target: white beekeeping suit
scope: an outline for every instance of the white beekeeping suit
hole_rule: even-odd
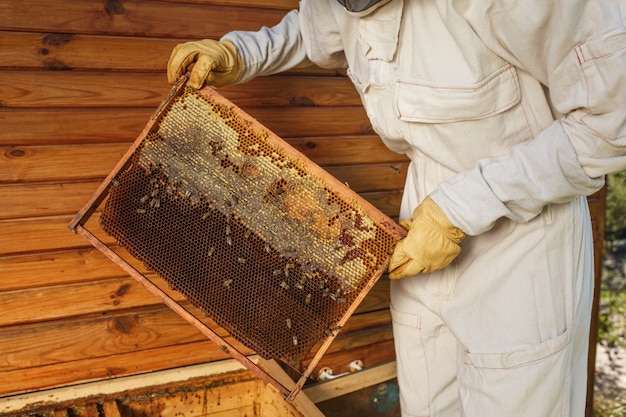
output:
[[[205,72],[237,70],[228,83],[247,81],[256,76],[272,74],[312,62],[323,67],[347,68],[375,130],[390,149],[411,157],[400,217],[409,220],[426,199],[458,230],[461,253],[429,272],[412,276],[392,271],[391,292],[392,311],[403,416],[540,417],[584,416],[589,325],[593,288],[593,249],[586,196],[600,189],[605,174],[626,168],[626,49],[625,6],[622,0],[397,0],[383,1],[301,0],[299,9],[288,13],[277,26],[253,32],[235,31],[224,36],[219,44],[234,50],[236,64],[209,67]],[[170,67],[184,67],[200,55],[182,62],[179,57],[195,47],[192,42],[173,52]],[[413,242],[406,241],[403,259],[412,259]],[[170,82],[181,73],[171,69]]]

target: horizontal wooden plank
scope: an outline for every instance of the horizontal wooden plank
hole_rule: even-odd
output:
[[[344,107],[362,107],[362,102],[353,85],[347,76],[310,76],[275,75],[266,77],[258,77],[244,84],[219,88],[220,93],[239,107],[246,108],[296,106],[337,107],[339,112]]]
[[[209,2],[198,4],[182,2],[167,2],[144,0],[121,1],[113,0],[102,1],[84,0],[73,0],[71,8],[64,8],[62,3],[52,0],[39,0],[17,1],[13,0],[0,3],[0,29],[9,30],[96,34],[112,34],[128,36],[139,36],[181,38],[217,38],[232,30],[258,30],[262,25],[272,26],[280,21],[286,10],[278,10],[274,8],[264,8],[265,2],[257,3],[255,7],[226,7],[247,5],[222,2],[222,5]]]
[[[292,139],[287,138],[286,141],[320,166],[346,165],[389,164],[389,168],[397,173],[407,175],[402,169],[407,167],[403,164],[409,161],[407,157],[393,152],[387,148],[378,136],[372,135],[359,136],[315,137]]]
[[[208,340],[195,328],[165,306],[156,306],[152,308],[123,312],[114,312],[104,315],[85,316],[69,320],[43,322],[34,325],[0,328],[0,351],[12,353],[0,366],[1,372],[49,365],[58,362],[71,362],[91,358],[108,357],[140,350],[147,351],[168,346],[193,343]],[[221,337],[232,341],[224,330],[213,324],[211,326]],[[211,342],[206,346],[211,349],[220,349]],[[241,344],[233,342],[240,349],[244,349]]]
[[[100,109],[96,110],[76,108],[77,109],[42,110],[20,109],[0,109],[0,123],[3,127],[0,131],[0,146],[23,145],[76,144],[108,142],[122,142],[129,143],[135,139],[143,129],[154,110],[149,108],[107,109]]]
[[[72,108],[149,107],[155,110],[171,88],[164,73],[120,73],[53,71],[0,71],[0,83],[3,87],[0,107],[11,108]],[[243,85],[220,88],[220,93],[241,107],[331,106],[336,107],[361,106],[360,98],[347,77],[279,76],[257,78]]]
[[[69,230],[67,226],[74,216],[54,216],[32,219],[20,220],[0,220],[0,257],[29,253],[45,252],[68,249],[79,249],[92,247],[85,239]],[[109,245],[115,244],[113,239],[106,235],[97,225],[99,217],[97,213],[89,219],[88,229],[104,242]]]
[[[74,108],[79,107],[84,108],[93,107],[97,108],[110,107],[148,107],[155,109],[171,89],[164,73],[103,73],[60,71],[13,71],[0,71],[0,85],[4,85],[1,101],[1,107],[10,108],[60,108],[65,107]]]
[[[103,179],[114,168],[116,163],[121,159],[129,148],[128,144],[94,144],[87,146],[72,145],[66,146],[16,147],[0,147],[1,156],[0,161],[0,184],[19,182],[87,180],[94,179]]]
[[[143,350],[132,350],[127,353],[103,357],[87,358],[81,360],[66,362],[61,358],[47,365],[42,366],[16,369],[0,373],[0,395],[5,395],[42,390],[66,385],[106,379],[190,365],[226,359],[230,357],[209,341],[203,341],[190,344],[174,344],[147,351]],[[72,350],[77,340],[63,337],[62,342]],[[41,339],[34,343],[43,343]],[[81,338],[90,336],[85,334]],[[8,354],[11,351],[2,351]]]
[[[0,327],[36,322],[42,320],[52,320],[63,318],[118,311],[152,305],[160,304],[160,300],[152,295],[140,284],[131,277],[53,286],[46,286],[45,281],[41,282],[41,287],[22,290],[10,291],[0,293],[0,304],[6,308],[6,314],[0,315]],[[179,293],[167,289],[167,285],[160,279],[151,275],[151,280],[158,284],[171,296],[179,302],[186,301]]]
[[[74,214],[86,203],[91,195],[95,192],[101,181],[81,181],[77,182],[45,183],[11,184],[0,185],[0,220],[61,215]]]
[[[327,171],[340,180],[344,182],[352,189],[357,192],[367,192],[384,191],[399,190],[403,188],[406,172],[407,163],[399,163],[390,165],[388,164],[375,165],[341,166],[327,167]]]
[[[5,109],[0,110],[0,146],[23,145],[72,144],[98,143],[103,142],[129,142],[134,140],[142,131],[154,110],[149,108],[59,109],[48,110],[38,109]],[[289,107],[283,108],[267,107],[241,108],[281,138],[354,136],[373,135],[371,125],[362,107],[344,107],[340,108],[322,107]]]
[[[174,39],[152,38],[131,38],[104,36],[76,35],[64,33],[45,33],[0,31],[0,68],[13,69],[76,70],[127,71],[151,71],[164,73],[168,59],[173,49],[180,42]],[[30,7],[23,7],[27,11]]]
[[[305,108],[282,108],[278,109],[261,107],[248,108],[243,106],[242,109],[274,133],[283,138],[310,137],[322,136],[326,137],[372,135],[374,134],[371,124],[363,108],[359,106],[357,107],[327,108],[323,107]]]
[[[14,291],[40,287],[76,284],[83,282],[106,280],[112,278],[124,278],[129,275],[95,248],[90,247],[84,249],[65,251],[55,251],[26,255],[0,257],[0,270],[7,279],[0,280],[0,292]],[[128,254],[123,257],[135,268],[143,273],[148,273],[141,263]],[[122,254],[127,253],[122,249],[115,246],[115,251]]]

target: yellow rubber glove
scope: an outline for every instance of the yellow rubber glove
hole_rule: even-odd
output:
[[[177,45],[173,50],[167,65],[168,82],[173,85],[187,70],[190,64],[194,63],[187,85],[197,90],[206,84],[216,87],[229,85],[238,81],[242,76],[245,66],[243,59],[238,53],[234,45],[229,41],[222,42],[208,39],[204,40],[189,42]]]
[[[408,230],[407,236],[398,243],[392,255],[389,268],[389,278],[394,279],[399,279],[418,274],[432,272],[446,267],[457,257],[461,250],[460,243],[465,236],[464,232],[452,225],[446,216],[433,200],[428,197],[414,210],[412,219],[401,221],[400,224]]]

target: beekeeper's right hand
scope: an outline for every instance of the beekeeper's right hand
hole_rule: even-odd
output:
[[[241,78],[244,70],[244,61],[230,41],[221,42],[209,39],[190,42],[177,45],[172,52],[167,65],[167,75],[169,84],[175,84],[180,77],[187,71],[190,64],[194,64],[187,84],[194,89],[199,89],[205,84],[217,87],[233,84]]]

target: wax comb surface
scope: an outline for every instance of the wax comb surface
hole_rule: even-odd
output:
[[[291,364],[301,360],[316,344],[337,332],[349,313],[386,268],[389,256],[403,232],[396,224],[352,191],[210,88],[195,91],[185,86],[164,103],[154,124],[145,133],[124,167],[112,178],[100,220],[101,227],[133,255],[238,340],[265,358],[275,358]]]

